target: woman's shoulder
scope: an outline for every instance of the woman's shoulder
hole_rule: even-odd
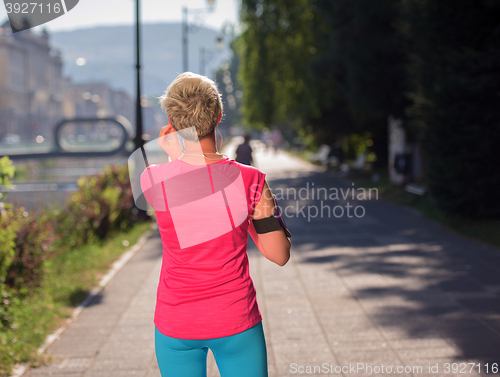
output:
[[[174,161],[170,162],[155,164],[151,164],[147,166],[141,174],[140,179],[142,186],[150,186],[155,182],[159,182],[169,178],[173,175],[175,175],[177,170],[179,169],[179,164]]]
[[[256,167],[240,163],[234,160],[230,160],[226,163],[238,168],[241,173],[241,177],[243,180],[245,187],[246,187],[252,190],[256,187],[263,187],[266,178],[266,174],[257,168]]]
[[[247,165],[239,162],[238,162],[233,159],[228,159],[226,163],[234,165],[241,169],[243,173],[244,172],[251,174],[266,174],[254,166]]]

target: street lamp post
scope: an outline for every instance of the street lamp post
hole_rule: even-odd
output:
[[[214,9],[215,0],[207,0],[208,8],[196,9],[188,9],[185,5],[182,9],[182,40],[183,62],[183,71],[187,72],[189,68],[188,65],[188,42],[189,24],[188,19],[189,13],[197,13],[212,12]]]
[[[205,59],[206,51],[205,47],[200,47],[200,69],[199,67],[200,73],[201,75],[205,75],[205,69],[206,61]]]
[[[186,72],[188,71],[188,9],[185,5],[182,10],[183,17],[182,20],[182,38],[183,58],[183,71]]]
[[[144,141],[142,137],[143,131],[142,115],[141,94],[140,69],[141,69],[140,62],[140,0],[136,0],[136,134],[134,140],[135,148],[137,149],[143,147]]]
[[[146,166],[150,166],[144,149],[143,128],[142,106],[141,101],[141,88],[140,71],[141,67],[140,62],[140,0],[136,0],[136,134],[134,139],[135,149],[141,149],[143,158]],[[148,219],[148,216],[146,211],[139,209],[136,205],[132,212],[137,214],[138,218]]]
[[[205,75],[206,64],[214,57],[216,53],[221,51],[223,47],[223,39],[220,35],[217,39],[216,49],[207,49],[204,47],[200,47],[200,53],[199,51],[200,59],[200,73],[201,75]]]

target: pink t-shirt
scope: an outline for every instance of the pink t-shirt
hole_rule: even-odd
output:
[[[141,177],[141,185],[149,204],[153,202],[163,246],[163,260],[158,288],[154,323],[160,332],[168,336],[183,339],[208,339],[233,335],[249,329],[263,319],[257,303],[255,287],[249,273],[249,263],[247,254],[248,228],[252,213],[261,196],[265,178],[265,174],[256,168],[238,163],[230,158],[204,166],[197,166],[178,160],[166,164],[152,165],[145,170]],[[150,179],[155,180],[157,189],[152,195]],[[163,183],[158,184],[158,176]]]

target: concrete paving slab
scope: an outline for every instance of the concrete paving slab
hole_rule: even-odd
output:
[[[423,372],[393,372],[390,376],[444,376],[463,375],[443,372],[444,364],[466,362],[493,363],[500,354],[500,250],[469,240],[383,200],[355,201],[364,206],[367,216],[362,218],[347,218],[321,217],[307,219],[293,212],[287,222],[293,234],[292,257],[285,267],[280,267],[265,259],[250,241],[248,252],[251,274],[257,293],[257,298],[262,314],[268,354],[269,377],[312,376],[303,371],[295,370],[290,366],[312,366],[324,363],[338,368],[353,363],[406,367],[423,366]],[[161,264],[161,240],[156,233],[117,274],[97,298],[47,351],[55,357],[53,364],[28,371],[24,376],[110,377],[123,376],[160,377],[154,349],[154,329],[153,318],[158,280]],[[315,182],[315,187],[338,188],[351,187],[349,182],[339,180],[306,163],[284,153],[257,152],[256,159],[259,168],[265,171],[272,188],[285,187],[302,188]],[[219,377],[218,367],[210,351],[207,360],[207,377]],[[318,200],[284,199],[279,204],[319,205]],[[333,370],[319,375],[343,377],[367,375]],[[466,374],[472,377],[484,375],[484,369]],[[345,204],[348,200],[328,201],[331,206]],[[429,365],[440,365],[437,371],[428,371]],[[375,373],[371,376],[388,374]]]

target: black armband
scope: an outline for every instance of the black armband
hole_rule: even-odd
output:
[[[282,227],[287,237],[293,237],[289,231],[283,218],[282,217],[274,197],[276,207],[275,205],[276,214],[262,219],[253,219],[252,221],[257,234],[262,234],[278,230]]]
[[[273,215],[269,216],[270,217],[259,219],[253,219],[252,221],[257,234],[262,234],[278,230],[282,227],[278,219]]]

